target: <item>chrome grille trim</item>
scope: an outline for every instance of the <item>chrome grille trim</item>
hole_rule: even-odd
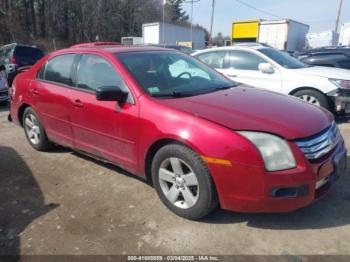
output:
[[[339,130],[335,122],[333,121],[330,127],[325,131],[319,135],[313,138],[307,140],[303,139],[301,140],[297,140],[296,143],[300,149],[308,159],[312,160],[317,159],[323,156],[329,152],[336,146],[339,141],[341,137],[340,131]]]

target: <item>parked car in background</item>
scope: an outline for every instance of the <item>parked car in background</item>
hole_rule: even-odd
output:
[[[329,47],[325,47],[314,49],[307,50],[302,52],[297,52],[293,55],[304,63],[311,65],[333,67],[346,69],[350,69],[350,46],[331,46]]]
[[[0,104],[5,103],[9,100],[8,91],[8,84],[6,79],[1,73],[0,75]]]
[[[42,58],[44,54],[39,48],[31,46],[21,44],[13,43],[0,48],[0,73],[6,76],[9,86],[11,86],[13,80],[17,73],[18,68],[34,65],[38,60]]]
[[[146,47],[125,47],[102,46],[93,48],[71,48],[51,53],[28,70],[17,76],[12,87],[10,119],[23,127],[28,141],[35,150],[48,150],[53,143],[64,145],[120,166],[152,182],[160,198],[167,207],[179,216],[191,219],[198,219],[210,213],[218,204],[225,209],[246,212],[288,212],[305,206],[326,195],[336,178],[345,171],[346,151],[343,140],[331,113],[295,98],[235,83],[192,57],[170,49]],[[189,67],[196,74],[188,72]]]
[[[181,52],[189,55],[193,53],[195,51],[191,48],[186,46],[178,45],[160,45],[162,44],[156,45],[152,44],[151,46],[160,47],[166,48],[173,49],[177,50]]]
[[[256,87],[263,88],[273,91],[295,96],[305,101],[332,111],[350,113],[349,94],[350,96],[350,71],[344,69],[308,66],[286,53],[258,44],[247,46],[235,46],[210,49],[199,51],[192,54],[195,57],[199,59],[233,80]]]

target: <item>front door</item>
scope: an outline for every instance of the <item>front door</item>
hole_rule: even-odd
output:
[[[263,63],[267,63],[267,61],[261,57],[254,53],[248,51],[238,50],[229,50],[229,62],[227,68],[220,70],[221,72],[233,80],[242,83],[256,87],[262,88],[277,92],[281,92],[282,83],[281,74],[278,68],[274,68],[274,72],[270,73],[266,73],[260,70],[259,69],[259,64]]]
[[[136,149],[136,140],[138,136],[138,123],[139,119],[138,114],[138,107],[134,102],[133,97],[119,74],[109,61],[99,56],[86,54],[82,56],[79,64],[77,68],[76,87],[70,91],[69,96],[71,107],[71,111],[70,118],[76,147],[82,150],[115,162],[128,169],[135,170],[137,161],[136,158],[137,154]],[[97,88],[104,86],[116,86],[130,93],[126,103],[121,105],[113,101],[100,101],[96,100],[95,92]]]

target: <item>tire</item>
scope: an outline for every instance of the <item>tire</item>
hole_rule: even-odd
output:
[[[26,137],[31,146],[35,149],[39,151],[45,151],[49,150],[52,146],[52,144],[47,137],[46,133],[37,115],[34,110],[30,107],[27,107],[24,112],[23,115],[23,126]]]
[[[308,89],[305,89],[298,91],[292,95],[299,98],[306,102],[322,107],[327,110],[329,110],[330,106],[329,107],[329,102],[326,96],[320,92],[315,90]]]
[[[152,178],[155,189],[162,202],[172,211],[177,215],[192,220],[197,220],[209,214],[213,209],[217,207],[218,203],[217,193],[211,176],[207,167],[201,158],[193,151],[187,147],[176,144],[171,144],[163,147],[156,153],[152,162]]]

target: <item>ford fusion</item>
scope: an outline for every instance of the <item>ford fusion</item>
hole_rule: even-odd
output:
[[[35,150],[45,151],[58,144],[115,164],[151,182],[163,203],[177,215],[190,219],[198,219],[205,216],[218,206],[224,209],[245,212],[288,212],[309,205],[327,193],[338,176],[344,172],[346,152],[343,140],[331,114],[326,110],[289,96],[236,84],[197,60],[177,51],[152,47],[101,46],[92,47],[76,47],[58,51],[48,55],[35,64],[32,68],[16,77],[10,93],[11,107],[9,119],[23,127],[27,140]]]

